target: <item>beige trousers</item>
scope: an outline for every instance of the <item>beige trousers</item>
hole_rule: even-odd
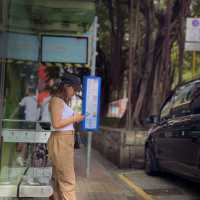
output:
[[[53,197],[54,195],[54,200],[76,200],[75,191],[75,182],[74,161],[74,132],[72,131],[70,132],[52,132],[52,133],[48,141],[48,148],[49,158],[52,162],[53,172],[52,176],[54,192]]]

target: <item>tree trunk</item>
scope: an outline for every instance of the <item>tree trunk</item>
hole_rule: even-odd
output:
[[[133,67],[134,59],[135,59],[133,54],[134,40],[134,36],[133,34],[134,30],[134,25],[133,23],[134,19],[133,10],[134,6],[133,5],[133,0],[130,0],[130,10],[129,27],[129,52],[128,75],[128,107],[127,114],[126,127],[129,131],[131,128],[131,124],[132,114],[131,110],[132,106],[132,97],[131,99],[132,94],[132,90],[133,74]]]
[[[109,69],[109,79],[112,80],[109,94],[114,90],[120,91],[123,71],[128,69],[129,83],[128,95],[129,103],[126,111],[127,127],[131,129],[133,125],[142,126],[144,118],[150,115],[158,115],[160,110],[160,106],[170,91],[174,75],[174,67],[171,63],[171,50],[174,42],[178,42],[179,52],[179,64],[180,68],[179,73],[179,82],[182,81],[182,69],[184,54],[184,36],[183,32],[184,22],[190,8],[191,0],[169,0],[161,1],[167,6],[163,9],[159,8],[159,3],[155,9],[155,0],[129,0],[127,5],[130,6],[131,2],[131,9],[136,10],[137,7],[135,2],[138,2],[138,14],[133,15],[133,12],[129,10],[128,14],[130,19],[129,24],[126,23],[126,17],[122,14],[125,8],[120,6],[127,3],[117,0],[103,0],[107,3],[107,7],[109,12],[111,27],[110,35],[111,39],[111,66],[107,66]],[[130,37],[128,60],[126,66],[122,64],[126,62],[127,50],[125,54],[122,50],[122,46],[127,48],[126,43],[123,43],[123,37],[128,25]],[[137,23],[132,22],[134,17]]]
[[[140,84],[139,94],[138,98],[137,98],[135,106],[133,110],[133,124],[138,125],[136,126],[141,126],[142,124],[140,120],[140,114],[141,114],[144,103],[147,102],[145,99],[147,93],[149,81],[150,81],[151,73],[153,66],[153,55],[155,44],[154,34],[153,30],[154,26],[154,10],[153,1],[148,1],[146,9],[145,16],[146,23],[145,25],[146,29],[145,34],[146,32],[146,45],[144,55],[145,62],[144,66],[145,72],[143,76],[141,86]]]
[[[158,40],[163,43],[158,43],[156,44],[162,47],[159,58],[159,62],[156,62],[157,58],[157,56],[153,59],[155,59],[156,67],[155,73],[153,90],[152,103],[152,112],[151,112],[153,116],[158,116],[160,108],[160,106],[168,91],[168,88],[172,85],[169,81],[169,77],[171,77],[170,69],[171,69],[170,61],[171,49],[171,41],[170,37],[171,25],[172,14],[173,2],[172,0],[168,0],[166,14],[164,18],[165,19],[165,23],[160,26],[161,33],[160,31],[158,37],[158,38],[162,38],[161,34],[165,33],[164,37],[163,35],[163,40]]]
[[[178,40],[179,57],[178,67],[179,71],[178,76],[178,84],[181,84],[182,83],[183,75],[184,53],[185,36],[184,31],[185,14],[184,11],[186,7],[186,3],[185,1],[181,2],[183,3],[179,2],[183,5],[181,5],[181,9],[179,17],[180,23],[180,30]]]
[[[110,34],[111,34],[110,39],[111,37],[111,71],[110,78],[111,80],[112,90],[119,91],[121,88],[121,81],[123,80],[121,74],[122,70],[121,59],[121,54],[123,39],[124,33],[123,16],[121,11],[120,2],[119,0],[111,1],[113,0],[107,0],[107,5],[109,13],[111,26],[111,30],[112,30]]]
[[[154,20],[156,20],[155,16],[152,11],[154,10],[152,4],[143,4],[144,8],[148,11],[145,16],[146,24],[146,29],[145,33],[146,37],[146,45],[145,49],[146,53],[143,54],[144,64],[144,76],[141,82],[138,98],[136,100],[136,104],[133,108],[133,121],[137,126],[141,126],[144,118],[148,115],[153,115],[157,116],[159,114],[161,105],[164,100],[168,95],[171,89],[172,81],[173,81],[174,71],[171,65],[171,50],[174,42],[176,41],[180,31],[180,23],[183,25],[188,8],[190,4],[190,0],[184,0],[184,2],[179,0],[168,0],[167,3],[166,13],[157,17],[159,23],[157,34],[155,30],[155,26],[153,26]],[[182,23],[179,16],[180,12],[183,20]],[[184,45],[184,40],[182,40],[182,45]],[[156,37],[154,37],[154,33],[156,33]],[[184,52],[184,48],[182,48],[182,52]],[[181,56],[180,60],[183,59]],[[185,11],[180,11],[183,9]],[[181,37],[184,39],[184,36]]]

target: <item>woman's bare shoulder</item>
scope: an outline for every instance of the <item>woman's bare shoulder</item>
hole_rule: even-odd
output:
[[[50,101],[50,105],[57,104],[63,105],[62,104],[64,103],[62,99],[58,97],[52,97]]]
[[[60,97],[54,96],[53,96],[50,101],[53,102],[63,102],[63,101]]]

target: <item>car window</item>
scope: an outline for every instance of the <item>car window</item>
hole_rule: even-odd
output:
[[[166,119],[169,118],[171,109],[174,101],[174,97],[171,97],[165,104],[162,109],[161,112],[160,117],[161,121]]]
[[[200,96],[200,83],[197,83],[192,91],[190,96],[188,97],[192,99],[190,100],[192,100]]]
[[[196,81],[180,87],[178,88],[177,89],[172,97],[166,102],[161,111],[160,117],[161,121],[169,118],[171,113],[171,109],[177,108],[178,107],[189,103],[193,101],[194,97],[196,99],[195,103],[198,99],[198,104],[197,102],[196,105],[199,105],[198,107],[198,111],[200,114],[200,83],[199,81]],[[197,99],[196,97],[197,95],[199,98]],[[197,106],[193,108],[195,109]]]
[[[196,85],[192,93],[190,98],[192,102],[191,105],[191,107],[192,113],[197,114],[199,114],[200,112],[200,83],[196,84]]]
[[[191,99],[192,91],[195,85],[193,84],[189,84],[184,86],[183,86],[177,89],[177,91],[175,93],[174,99],[174,103],[172,107],[175,108],[180,106],[191,102]]]

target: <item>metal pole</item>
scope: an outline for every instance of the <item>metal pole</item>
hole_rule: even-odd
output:
[[[196,51],[193,51],[192,56],[192,78],[194,78],[196,69]]]
[[[97,35],[98,23],[98,19],[99,18],[95,17],[93,25],[92,43],[92,52],[91,69],[91,75],[93,76],[95,75],[96,67],[96,51]],[[87,158],[86,165],[87,163],[86,170],[86,177],[89,177],[90,173],[91,163],[91,154],[92,138],[92,132],[88,132],[87,149]]]
[[[1,69],[0,78],[0,169],[1,169],[2,151],[2,143],[3,145],[2,136],[2,125],[3,113],[4,95],[4,90],[5,72],[5,68],[6,64],[5,61],[6,57],[7,47],[6,48],[7,43],[6,28],[8,20],[8,2],[7,0],[3,0],[2,5],[2,16],[1,16],[3,20],[2,23],[2,43],[0,52],[3,54],[1,55],[0,60]]]

